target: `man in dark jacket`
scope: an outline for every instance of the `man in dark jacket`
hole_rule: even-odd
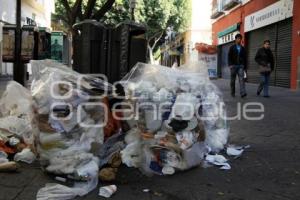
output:
[[[246,97],[247,95],[245,85],[244,76],[246,69],[246,53],[245,49],[241,44],[242,39],[242,35],[238,33],[235,37],[235,44],[230,47],[228,55],[228,64],[230,68],[231,72],[231,93],[232,97],[235,97],[235,87],[236,77],[238,74],[240,86],[240,94],[242,98]]]
[[[263,89],[264,91],[264,97],[268,98],[269,97],[269,85],[270,75],[271,73],[274,69],[274,57],[272,52],[270,48],[270,41],[265,39],[263,47],[258,50],[256,55],[255,57],[255,61],[258,63],[261,76],[261,82],[259,86],[257,92],[257,96],[258,94],[259,96]]]

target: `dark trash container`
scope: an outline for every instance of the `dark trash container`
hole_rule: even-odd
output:
[[[107,47],[107,28],[101,23],[94,20],[85,20],[85,21],[78,23],[74,25],[75,35],[73,39],[73,69],[80,73],[86,74],[91,73],[97,73],[106,74]]]
[[[75,25],[74,26],[75,32],[73,48],[73,69],[83,74],[89,73],[98,74],[98,73],[106,75],[109,82],[113,83],[120,80],[125,75],[126,75],[137,62],[146,62],[147,44],[145,37],[146,29],[144,26],[131,22],[126,22],[119,24],[116,28],[106,26],[94,20],[86,20]]]
[[[147,46],[147,42],[145,38],[146,28],[139,24],[132,22],[125,22],[118,25],[115,29],[111,30],[110,36],[109,51],[110,58],[109,59],[109,71],[108,75],[110,82],[119,81],[123,77],[134,67],[136,63],[141,62],[146,62]]]

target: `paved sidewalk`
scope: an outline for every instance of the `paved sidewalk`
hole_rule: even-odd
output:
[[[217,168],[213,167],[205,169],[201,168],[194,169],[168,177],[155,176],[153,177],[146,177],[139,173],[138,170],[122,167],[115,183],[118,187],[118,192],[110,199],[118,200],[224,200],[300,200],[300,91],[294,93],[288,89],[271,87],[270,91],[271,99],[256,96],[256,85],[252,84],[247,84],[248,95],[247,99],[243,100],[238,97],[234,98],[230,97],[229,82],[225,80],[217,80],[215,82],[224,94],[224,98],[228,109],[228,115],[232,116],[236,113],[238,103],[244,104],[248,102],[260,102],[264,104],[265,108],[265,116],[263,120],[259,121],[248,121],[244,119],[230,122],[231,129],[230,138],[230,143],[237,144],[248,144],[252,147],[245,152],[241,158],[231,161],[232,169],[228,171],[222,171]],[[13,173],[9,174],[5,173],[0,174],[0,200],[30,200],[34,199],[38,190],[51,180],[45,175],[41,171],[37,163],[33,165],[24,165],[20,173]],[[99,187],[95,191],[77,200],[90,200],[103,199],[97,196]],[[146,188],[150,189],[154,192],[146,193],[141,191]]]

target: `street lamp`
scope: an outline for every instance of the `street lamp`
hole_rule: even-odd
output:
[[[134,12],[135,9],[137,4],[137,0],[129,0],[129,5],[131,12],[131,20],[135,21]]]
[[[26,69],[24,63],[22,63],[21,56],[21,45],[22,41],[21,34],[21,0],[16,0],[16,22],[15,41],[15,58],[13,68],[13,77],[15,81],[23,85],[24,86],[25,85],[26,73]]]

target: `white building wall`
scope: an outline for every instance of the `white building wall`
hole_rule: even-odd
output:
[[[0,20],[4,21],[8,23],[15,24],[16,18],[16,1],[14,0],[0,0]]]
[[[194,46],[196,42],[200,43],[199,42],[210,44],[212,43],[212,27],[211,18],[212,0],[192,0],[192,13],[191,34],[191,44]]]
[[[44,26],[44,24],[46,24],[43,14],[42,14],[38,12],[33,8],[29,5],[24,3],[22,3],[22,12],[21,16],[22,20],[22,25],[25,25],[26,23],[26,18],[34,19],[36,23],[37,23],[37,26]],[[33,17],[33,15],[36,15],[35,20]]]
[[[38,3],[44,7],[44,11],[38,10],[33,7],[25,1],[22,0],[21,10],[22,14],[21,12],[22,25],[26,24],[26,17],[30,18],[31,19],[33,18],[33,14],[35,14],[35,20],[38,26],[51,28],[51,13],[54,12],[54,0],[35,0],[38,5]],[[14,0],[0,0],[0,20],[7,23],[14,24],[16,23],[16,1]],[[8,74],[9,75],[13,74],[13,64],[11,63],[2,63],[2,58],[1,49],[0,52],[0,74],[4,75]],[[2,32],[1,35],[2,37]]]
[[[50,29],[51,25],[51,14],[55,12],[55,4],[54,0],[43,0],[43,4],[45,8],[46,11],[47,9],[47,12],[45,12],[45,18],[47,23],[47,27],[49,27]]]
[[[37,0],[37,4],[38,3],[43,6],[44,10],[44,11],[37,10],[30,5],[25,2],[22,2],[22,19],[25,20],[26,18],[27,17],[33,19],[33,15],[35,15],[35,21],[39,27],[46,27],[50,28],[51,26],[51,14],[54,10],[54,1],[52,0]],[[24,24],[27,21],[23,21]]]

